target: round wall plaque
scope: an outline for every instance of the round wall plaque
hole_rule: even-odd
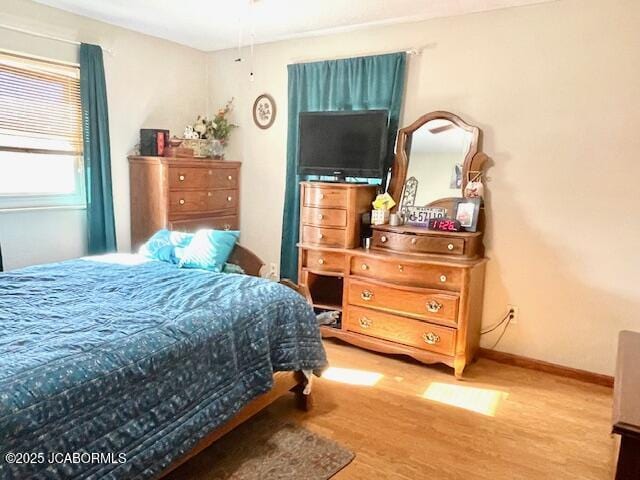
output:
[[[275,120],[276,114],[276,105],[272,96],[266,93],[258,96],[255,101],[253,107],[253,119],[255,124],[262,129],[267,129],[271,127]]]

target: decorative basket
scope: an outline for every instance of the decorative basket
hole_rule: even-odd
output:
[[[193,149],[194,157],[209,157],[212,155],[211,150],[211,144],[210,140],[206,139],[184,139],[181,145],[182,147],[189,148]]]
[[[199,158],[205,158],[224,159],[224,146],[219,139],[184,139],[181,145],[183,147],[193,149],[193,156]]]

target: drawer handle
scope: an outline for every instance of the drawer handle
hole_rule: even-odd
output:
[[[212,196],[212,192],[208,192],[207,194],[209,198],[210,197]]]
[[[454,245],[450,243],[450,244],[447,245],[447,249],[450,251],[452,251],[454,249]]]
[[[404,266],[402,265],[398,265],[398,269],[400,272],[404,272]]]
[[[230,196],[227,197],[227,202],[231,202],[232,201],[232,197]]]
[[[319,199],[322,200],[325,198],[325,195],[322,193],[319,194]]]
[[[432,313],[436,313],[440,311],[443,306],[444,305],[435,300],[430,300],[426,305],[428,311]]]
[[[208,175],[212,175],[213,173],[213,171],[212,170],[208,170]]]
[[[364,329],[371,327],[371,326],[373,322],[368,318],[363,316],[363,317],[360,318],[359,321],[360,326]]]
[[[185,175],[179,175],[179,181],[184,181],[185,179]]]
[[[323,258],[319,258],[318,261],[319,264],[321,265],[325,264],[325,260]]]
[[[417,240],[416,238],[412,238],[411,240],[411,244],[413,245],[417,244]]]
[[[233,178],[230,174],[227,178],[229,181],[233,180]]]
[[[445,283],[447,280],[447,279],[446,275],[441,275],[439,278],[439,279],[441,283]]]
[[[386,243],[387,241],[387,237],[383,235],[380,239],[382,243]]]
[[[365,271],[368,270],[369,270],[370,267],[366,264],[364,263],[361,265],[361,269]]]
[[[180,199],[179,202],[180,205],[184,205],[185,204],[185,200],[184,199]]]
[[[360,297],[361,295],[362,300],[367,301],[369,301],[373,299],[374,295],[374,293],[369,290],[364,290],[365,291],[362,291]]]
[[[324,238],[324,234],[320,233],[319,235],[319,239],[323,239]]]
[[[231,225],[229,224],[224,224],[223,227],[224,230],[227,231],[231,229]]]
[[[323,214],[319,214],[318,217],[320,220],[324,219],[324,215]]]
[[[424,333],[422,337],[425,342],[430,345],[434,345],[440,342],[440,336],[433,332],[426,332],[428,333]]]

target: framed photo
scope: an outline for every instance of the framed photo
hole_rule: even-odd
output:
[[[456,210],[455,219],[459,221],[464,230],[470,232],[474,232],[477,230],[477,226],[481,203],[481,198],[464,198],[459,200],[456,206]]]
[[[275,101],[271,95],[265,93],[258,96],[255,101],[253,107],[253,119],[255,124],[262,129],[267,129],[271,127],[275,120],[276,114],[276,106]]]
[[[405,220],[407,224],[417,226],[427,227],[430,219],[441,218],[446,217],[446,209],[439,207],[431,207],[410,206],[406,207]]]

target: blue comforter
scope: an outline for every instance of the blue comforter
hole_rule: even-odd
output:
[[[254,277],[182,269],[155,260],[135,265],[114,264],[99,257],[32,267],[0,275],[0,479],[43,478],[152,478],[190,449],[209,432],[224,423],[252,399],[271,389],[273,372],[324,368],[326,360],[313,311],[298,294],[279,284]],[[138,256],[115,256],[120,260],[138,260]],[[27,463],[7,463],[7,459]]]

